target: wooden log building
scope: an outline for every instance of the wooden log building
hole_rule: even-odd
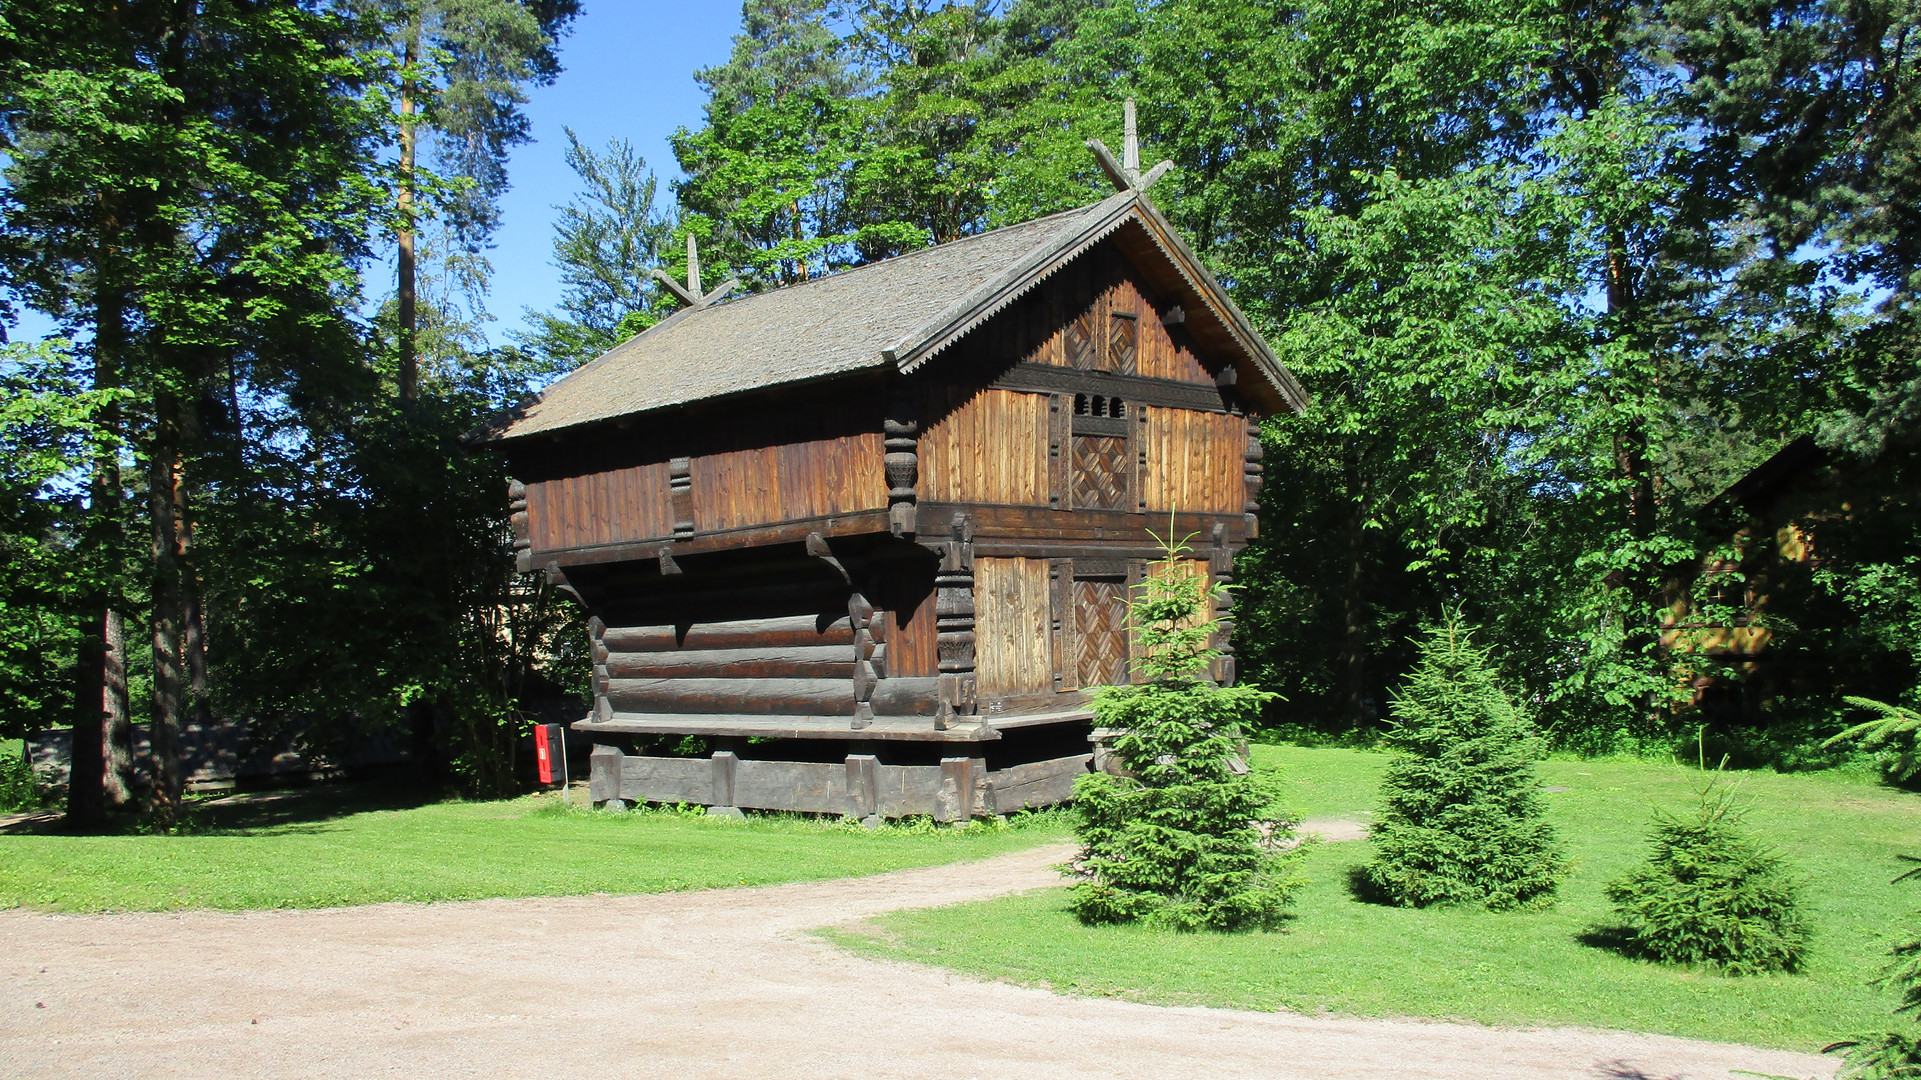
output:
[[[1228,581],[1235,551],[1254,535],[1261,473],[1257,417],[1304,404],[1300,387],[1145,193],[1167,165],[1139,172],[1130,125],[1123,161],[1090,143],[1119,191],[1102,202],[767,292],[717,303],[729,286],[703,293],[693,252],[682,310],[564,378],[482,435],[511,459],[518,564],[562,582],[591,613],[594,709],[573,727],[595,738],[589,781],[595,801],[665,801],[886,817],[927,813],[947,821],[1061,802],[1089,763],[1089,688],[1130,679],[1127,591],[1157,552],[1148,529],[1194,535],[1197,570]],[[689,735],[708,739],[710,758],[644,753]],[[1231,651],[1214,675],[1234,678]]]

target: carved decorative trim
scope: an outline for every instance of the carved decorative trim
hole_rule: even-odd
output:
[[[676,538],[693,536],[696,530],[691,474],[691,457],[675,457],[670,462],[670,500],[674,520],[673,534]]]
[[[1010,368],[991,384],[996,389],[1033,393],[1095,393],[1152,406],[1224,413],[1231,411],[1218,388],[1200,384],[1037,363],[1021,362]]]
[[[1262,461],[1264,453],[1258,420],[1250,418],[1247,427],[1248,437],[1244,468],[1245,472],[1246,500],[1244,507],[1244,537],[1248,540],[1256,539],[1259,534],[1259,507],[1258,496],[1264,482]]]
[[[902,400],[894,403],[883,423],[885,476],[888,484],[889,532],[896,536],[911,536],[917,532],[916,517],[918,470],[917,438],[919,429],[918,419],[911,403]]]
[[[515,478],[509,481],[509,496],[510,524],[516,571],[523,574],[533,572],[534,566],[531,549],[531,534],[526,485]]]
[[[956,717],[973,715],[977,710],[975,636],[974,565],[971,518],[963,513],[952,518],[948,539],[940,545],[942,561],[935,578],[938,665],[936,729],[947,730],[953,726]]]

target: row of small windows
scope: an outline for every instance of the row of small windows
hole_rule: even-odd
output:
[[[1103,395],[1092,395],[1085,393],[1076,394],[1074,410],[1075,415],[1084,416],[1122,418],[1125,414],[1125,403],[1119,398],[1109,398]]]

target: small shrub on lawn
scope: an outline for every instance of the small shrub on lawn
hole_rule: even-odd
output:
[[[1144,651],[1142,684],[1099,688],[1092,706],[1102,726],[1120,731],[1111,748],[1128,775],[1089,774],[1076,783],[1077,834],[1083,846],[1073,866],[1072,908],[1083,921],[1093,923],[1148,921],[1184,930],[1272,928],[1283,920],[1299,882],[1292,872],[1294,854],[1282,848],[1295,823],[1275,808],[1275,790],[1245,765],[1239,724],[1253,718],[1272,694],[1249,687],[1220,687],[1198,676],[1218,653],[1210,647],[1214,626],[1205,616],[1219,589],[1187,570],[1184,545],[1163,541],[1166,557],[1130,604]]]
[[[1369,834],[1376,855],[1360,874],[1366,889],[1402,907],[1467,902],[1502,909],[1546,900],[1553,894],[1565,863],[1546,815],[1533,765],[1545,752],[1542,739],[1502,686],[1486,651],[1472,643],[1473,630],[1452,612],[1421,641],[1419,661],[1391,707],[1396,723],[1386,739],[1399,753],[1384,773],[1380,808]]]
[[[31,767],[23,750],[22,754],[0,753],[0,812],[15,812],[39,809],[48,802],[48,792]]]
[[[1921,1032],[1884,1032],[1829,1046],[1826,1051],[1844,1051],[1846,1056],[1842,1076],[1852,1080],[1890,1080],[1894,1077],[1921,1077]],[[1900,1002],[1895,1011],[1914,1018],[1921,1017],[1921,933],[1911,933],[1909,937],[1891,948],[1889,963],[1874,984],[1894,989]],[[1906,855],[1905,860],[1919,865],[1894,879],[1898,882],[1921,879],[1921,859]]]
[[[1629,950],[1662,963],[1716,967],[1734,975],[1798,969],[1807,945],[1807,927],[1798,910],[1797,885],[1779,855],[1758,846],[1743,832],[1731,789],[1709,787],[1695,816],[1658,818],[1650,859],[1607,887],[1606,894],[1627,928]]]

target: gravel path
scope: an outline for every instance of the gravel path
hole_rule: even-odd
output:
[[[977,862],[812,884],[665,895],[605,896],[273,912],[72,916],[0,911],[0,1074],[9,1077],[404,1077],[940,1078],[1400,1078],[1727,1077],[1731,1068],[1796,1077],[1831,1076],[1834,1062],[1818,1057],[1669,1038],[1572,1029],[1500,1030],[1453,1024],[1332,1019],[1076,998],[841,953],[807,931],[892,910],[976,899],[1057,883],[1049,868],[1068,853],[1058,846]]]

